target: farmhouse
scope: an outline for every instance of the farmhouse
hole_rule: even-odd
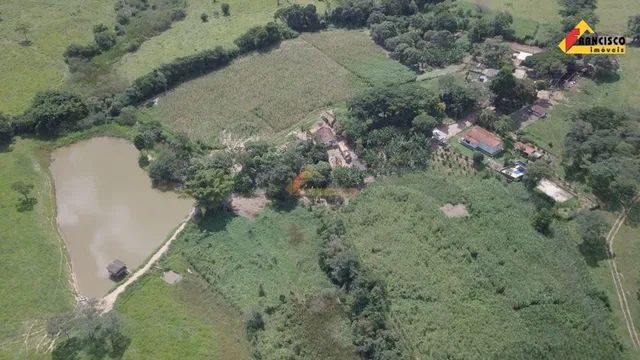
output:
[[[107,266],[107,272],[108,270],[110,276],[114,278],[118,278],[122,277],[128,273],[127,268],[125,264],[125,263],[120,260],[116,259],[111,263]]]
[[[503,150],[503,143],[499,136],[485,129],[475,125],[461,136],[460,143],[474,150],[479,150],[493,156],[499,153]]]

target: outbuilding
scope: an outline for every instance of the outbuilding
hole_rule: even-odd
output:
[[[107,266],[107,272],[108,270],[110,276],[114,278],[120,278],[126,275],[128,272],[127,268],[125,263],[120,260],[116,259],[111,263]]]

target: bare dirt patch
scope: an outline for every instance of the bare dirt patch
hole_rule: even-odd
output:
[[[566,191],[556,184],[546,179],[542,179],[536,188],[557,202],[563,202],[568,200],[574,196]]]
[[[172,271],[165,271],[162,276],[162,280],[171,285],[175,284],[181,281],[183,276],[179,274]]]
[[[455,205],[448,203],[444,205],[439,209],[448,217],[451,218],[468,217],[469,215],[465,205],[463,204],[457,204]]]
[[[251,219],[255,219],[265,206],[270,202],[263,193],[252,197],[243,197],[234,195],[231,199],[231,207],[235,213],[241,216]]]

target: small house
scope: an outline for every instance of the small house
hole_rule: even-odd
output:
[[[526,156],[531,159],[538,159],[542,157],[542,153],[534,146],[528,143],[516,142],[515,146],[518,151],[519,151]]]
[[[485,129],[478,126],[474,126],[464,133],[461,137],[459,142],[464,145],[474,150],[485,152],[489,155],[494,156],[503,150],[503,144],[501,138],[497,135]]]
[[[327,146],[334,146],[337,144],[337,140],[331,128],[327,127],[319,127],[314,134],[314,139],[315,143]]]
[[[539,118],[543,118],[546,117],[548,113],[548,109],[536,104],[533,105],[529,107],[529,112],[535,116]]]
[[[124,276],[128,273],[127,267],[126,267],[125,263],[120,260],[116,259],[111,263],[107,266],[107,272],[108,270],[110,276],[114,278],[120,278]]]

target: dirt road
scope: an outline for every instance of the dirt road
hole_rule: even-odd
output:
[[[635,350],[640,349],[640,339],[638,336],[628,304],[626,294],[623,285],[621,276],[618,271],[615,259],[615,253],[613,248],[615,237],[625,220],[629,210],[624,208],[620,215],[614,223],[606,238],[608,246],[608,251],[609,255],[608,260],[610,272],[613,280],[619,302],[623,315],[626,327]],[[632,202],[633,205],[640,197],[636,197]]]
[[[152,265],[156,263],[160,258],[164,254],[168,251],[170,245],[184,229],[188,223],[193,217],[195,214],[195,209],[193,208],[187,217],[176,230],[166,243],[152,255],[147,262],[130,276],[121,284],[108,294],[102,298],[101,302],[102,308],[105,313],[112,309],[119,295],[125,291],[128,286],[134,282],[150,269]]]

